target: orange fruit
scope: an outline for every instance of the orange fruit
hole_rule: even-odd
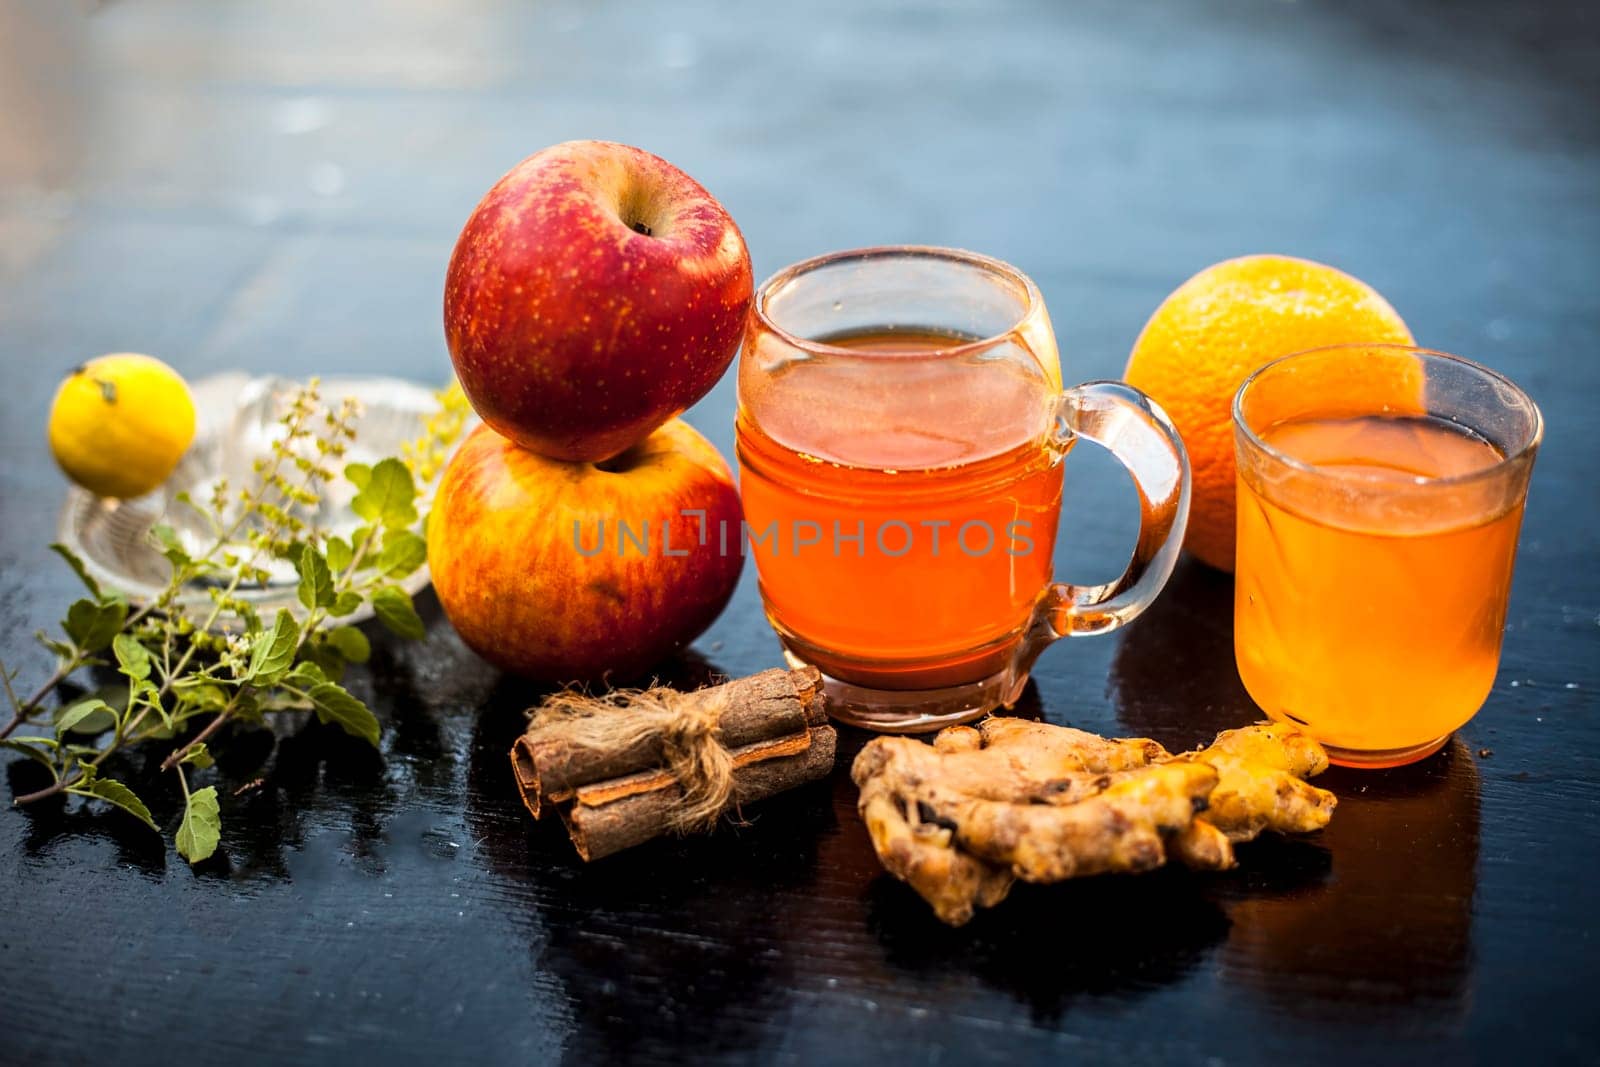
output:
[[[1372,287],[1332,267],[1302,259],[1272,255],[1252,255],[1214,264],[1187,280],[1158,307],[1135,342],[1125,373],[1126,380],[1153,398],[1171,416],[1187,447],[1193,474],[1193,493],[1185,547],[1209,565],[1231,572],[1234,563],[1235,475],[1231,403],[1241,383],[1260,366],[1282,355],[1326,345],[1363,342],[1413,344],[1412,334],[1395,310]]]

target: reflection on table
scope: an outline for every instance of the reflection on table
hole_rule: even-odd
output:
[[[1239,848],[1239,870],[1216,878],[1207,892],[1224,910],[1232,926],[1218,954],[1223,976],[1267,999],[1273,1009],[1298,1016],[1368,1022],[1385,1015],[1427,1029],[1459,1017],[1467,999],[1479,844],[1479,774],[1469,748],[1457,737],[1438,754],[1409,767],[1377,772],[1334,768],[1316,780],[1341,798],[1330,828],[1308,839],[1265,838]],[[1180,567],[1160,602],[1124,634],[1113,664],[1111,690],[1124,731],[1180,746],[1203,744],[1216,732],[1260,719],[1233,667],[1231,620],[1232,583],[1228,576],[1191,562]]]

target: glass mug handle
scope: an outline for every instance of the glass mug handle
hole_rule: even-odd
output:
[[[1106,448],[1131,473],[1140,498],[1141,516],[1138,538],[1126,571],[1109,583],[1083,586],[1062,582],[1052,583],[1042,596],[1026,653],[1029,664],[1046,645],[1062,637],[1104,633],[1127,623],[1150,605],[1170,577],[1182,546],[1190,506],[1191,474],[1185,447],[1170,419],[1148,396],[1123,382],[1092,381],[1064,391],[1058,401],[1055,437],[1060,444],[1080,437]]]

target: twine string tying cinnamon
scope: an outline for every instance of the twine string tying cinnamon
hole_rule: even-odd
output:
[[[820,674],[814,668],[772,669],[689,693],[661,689],[610,693],[597,697],[571,691],[557,695],[530,712],[530,725],[513,744],[510,755],[517,788],[531,815],[558,814],[582,860],[589,862],[641,844],[663,834],[711,828],[721,815],[825,776],[834,766],[837,738],[827,721]]]
[[[681,834],[710,829],[734,796],[734,758],[718,737],[718,728],[727,703],[724,693],[713,690],[687,694],[663,686],[644,690],[617,690],[598,696],[570,690],[554,694],[529,715],[534,727],[560,722],[567,743],[598,752],[618,751],[659,741],[666,767],[683,792],[669,819],[669,829]]]

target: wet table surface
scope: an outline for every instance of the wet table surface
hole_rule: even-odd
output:
[[[221,852],[193,871],[128,817],[61,806],[0,813],[0,1061],[378,1062],[721,1059],[985,1062],[1040,1059],[1412,1061],[1420,1053],[1546,1062],[1594,1055],[1596,858],[1600,845],[1600,583],[1593,436],[1600,397],[1598,31],[1593,10],[1434,3],[625,5],[574,3],[5,3],[0,13],[0,656],[28,679],[50,669],[29,635],[54,621],[74,582],[46,551],[65,486],[43,447],[43,417],[56,378],[86,355],[127,349],[157,353],[191,377],[233,367],[298,375],[380,371],[440,382],[448,369],[437,308],[454,233],[487,184],[530,150],[564,138],[605,137],[649,146],[701,178],[743,225],[759,274],[828,249],[896,241],[967,246],[1016,262],[1046,293],[1070,380],[1116,375],[1143,320],[1167,291],[1208,262],[1251,251],[1284,251],[1340,265],[1381,289],[1425,343],[1490,362],[1532,392],[1550,425],[1532,487],[1499,681],[1482,713],[1438,756],[1401,772],[1329,774],[1342,806],[1323,835],[1246,847],[1238,871],[1025,888],[963,930],[946,930],[876,865],[845,773],[762,806],[747,827],[580,866],[558,827],[530,823],[514,797],[505,753],[536,690],[477,661],[425,597],[426,642],[384,639],[354,684],[385,721],[381,756],[319,726],[235,740],[217,773],[224,792],[261,775],[263,787],[225,803]],[[1051,721],[1187,746],[1254,717],[1231,664],[1229,579],[1186,563],[1153,611],[1122,634],[1047,651],[1021,708]],[[1109,461],[1077,450],[1068,464],[1068,514],[1057,572],[1098,581],[1119,570],[1137,518],[1131,490]],[[670,676],[749,673],[779,660],[748,572],[732,606]],[[118,772],[142,787],[170,835],[179,810],[171,785],[135,761]],[[731,380],[689,415],[727,452],[731,445]],[[10,792],[37,781],[7,756]]]

